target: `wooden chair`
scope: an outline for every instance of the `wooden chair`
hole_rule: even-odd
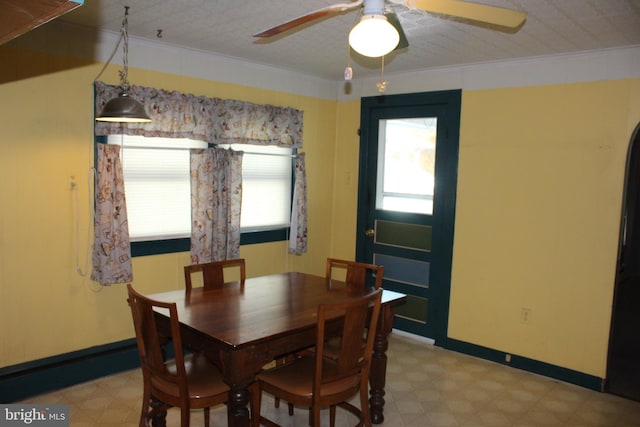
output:
[[[204,409],[205,427],[210,425],[209,407],[227,402],[229,387],[223,382],[221,372],[202,355],[195,354],[185,358],[175,303],[166,303],[152,300],[140,294],[128,284],[128,301],[132,314],[143,376],[143,399],[139,427],[149,426],[149,420],[166,415],[166,410],[172,407],[179,407],[181,411],[181,427],[188,427],[190,423],[190,409]],[[163,336],[158,329],[154,310],[165,310],[169,311],[170,337]],[[163,345],[171,341],[174,359],[169,361],[165,359]]]
[[[243,258],[228,260],[184,266],[186,292],[190,291],[192,288],[192,273],[202,272],[204,287],[220,287],[225,283],[224,272],[227,268],[235,267],[239,267],[240,273],[240,280],[244,281],[246,278],[245,261]]]
[[[261,372],[257,377],[251,391],[252,426],[257,427],[261,424],[268,426],[278,425],[260,415],[261,397],[263,391],[296,405],[310,408],[309,422],[312,427],[320,427],[320,409],[330,407],[330,426],[335,426],[335,414],[336,406],[340,406],[358,416],[360,423],[366,427],[371,426],[368,399],[368,382],[371,357],[377,323],[379,315],[382,290],[378,289],[367,295],[344,302],[320,305],[317,309],[317,320],[316,352],[296,359],[286,364]],[[323,356],[323,348],[336,321],[343,320],[340,331],[341,343],[339,354],[335,361]],[[348,400],[360,393],[360,409],[348,402]],[[368,317],[368,312],[373,304],[372,314]]]
[[[355,290],[363,290],[367,285],[367,278],[369,273],[373,274],[375,279],[373,287],[380,290],[383,279],[384,271],[384,267],[379,265],[350,261],[332,258],[327,258],[326,269],[326,278],[331,279],[335,270],[342,269],[346,269],[346,275],[345,282],[348,288]],[[324,351],[324,356],[332,359],[336,358],[339,352],[340,342],[340,338],[332,338],[325,344]]]
[[[345,283],[350,287],[355,287],[358,289],[363,289],[366,285],[368,274],[371,273],[375,277],[374,288],[377,289],[381,288],[384,271],[384,266],[333,258],[327,258],[326,265],[326,279],[332,279],[334,275],[334,271],[341,270],[346,270]]]
[[[374,286],[375,290],[381,288],[384,272],[384,266],[358,262],[334,258],[327,258],[325,276],[328,280],[334,278],[334,272],[341,270],[345,270],[342,275],[345,277],[344,281],[349,288],[358,290],[366,288],[368,274],[371,273],[375,279]],[[324,348],[325,356],[335,360],[339,351],[340,342],[339,338],[333,338],[326,343]],[[283,364],[286,360],[291,359],[285,357],[276,361],[277,366]],[[293,405],[289,402],[288,409],[289,415],[293,415],[294,411]],[[275,407],[279,409],[280,399],[276,397],[275,402]],[[304,353],[296,353],[297,356],[316,350],[312,349],[306,349]]]

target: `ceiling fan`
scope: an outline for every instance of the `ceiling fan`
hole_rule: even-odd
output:
[[[382,56],[393,50],[408,47],[408,42],[396,14],[388,10],[387,3],[393,3],[403,5],[409,8],[422,10],[442,17],[455,19],[471,24],[486,26],[493,29],[505,31],[513,31],[519,29],[523,24],[526,18],[526,13],[509,9],[460,0],[353,0],[349,3],[339,3],[316,10],[269,28],[253,35],[254,37],[269,38],[313,21],[354,10],[359,9],[362,16],[359,22],[350,33],[349,40],[351,46],[358,52],[366,56],[377,57]],[[376,29],[366,35],[363,40],[368,47],[359,49],[356,45],[354,34],[360,25],[364,23],[377,25]],[[383,26],[387,27],[390,33],[383,33]]]

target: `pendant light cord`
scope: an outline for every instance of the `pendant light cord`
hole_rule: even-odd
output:
[[[125,6],[125,15],[123,19],[122,26],[122,30],[121,34],[124,41],[123,48],[123,70],[121,71],[121,75],[120,86],[124,91],[128,91],[130,84],[128,80],[128,22],[129,6]]]
[[[121,43],[124,39],[123,54],[123,66],[124,70],[121,72],[121,76],[120,85],[122,86],[126,84],[127,88],[129,86],[128,77],[128,14],[129,6],[125,6],[125,15],[122,22],[122,26],[119,38],[110,56],[100,71],[98,75],[94,79],[94,83],[101,76],[107,67],[111,62],[117,51]]]
[[[120,36],[113,51],[108,59],[100,71],[98,75],[94,78],[94,82],[98,80],[103,73],[107,67],[111,62],[117,51],[122,40],[123,40],[124,36],[123,32],[121,30]]]

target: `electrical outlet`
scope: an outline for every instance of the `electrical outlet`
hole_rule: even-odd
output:
[[[77,184],[75,175],[72,175],[71,174],[69,183],[70,182],[69,186],[70,190],[74,190],[76,188]]]
[[[524,324],[525,324],[529,323],[531,315],[531,309],[529,308],[522,308],[521,311],[521,317],[520,322]]]

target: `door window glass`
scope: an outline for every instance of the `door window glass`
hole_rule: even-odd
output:
[[[432,227],[427,225],[380,220],[375,220],[375,239],[374,243],[382,245],[395,246],[395,247],[430,252],[432,245]]]
[[[436,146],[437,117],[425,117],[425,118],[385,119],[379,121],[379,149],[376,203],[376,209],[433,215],[434,173]]]

